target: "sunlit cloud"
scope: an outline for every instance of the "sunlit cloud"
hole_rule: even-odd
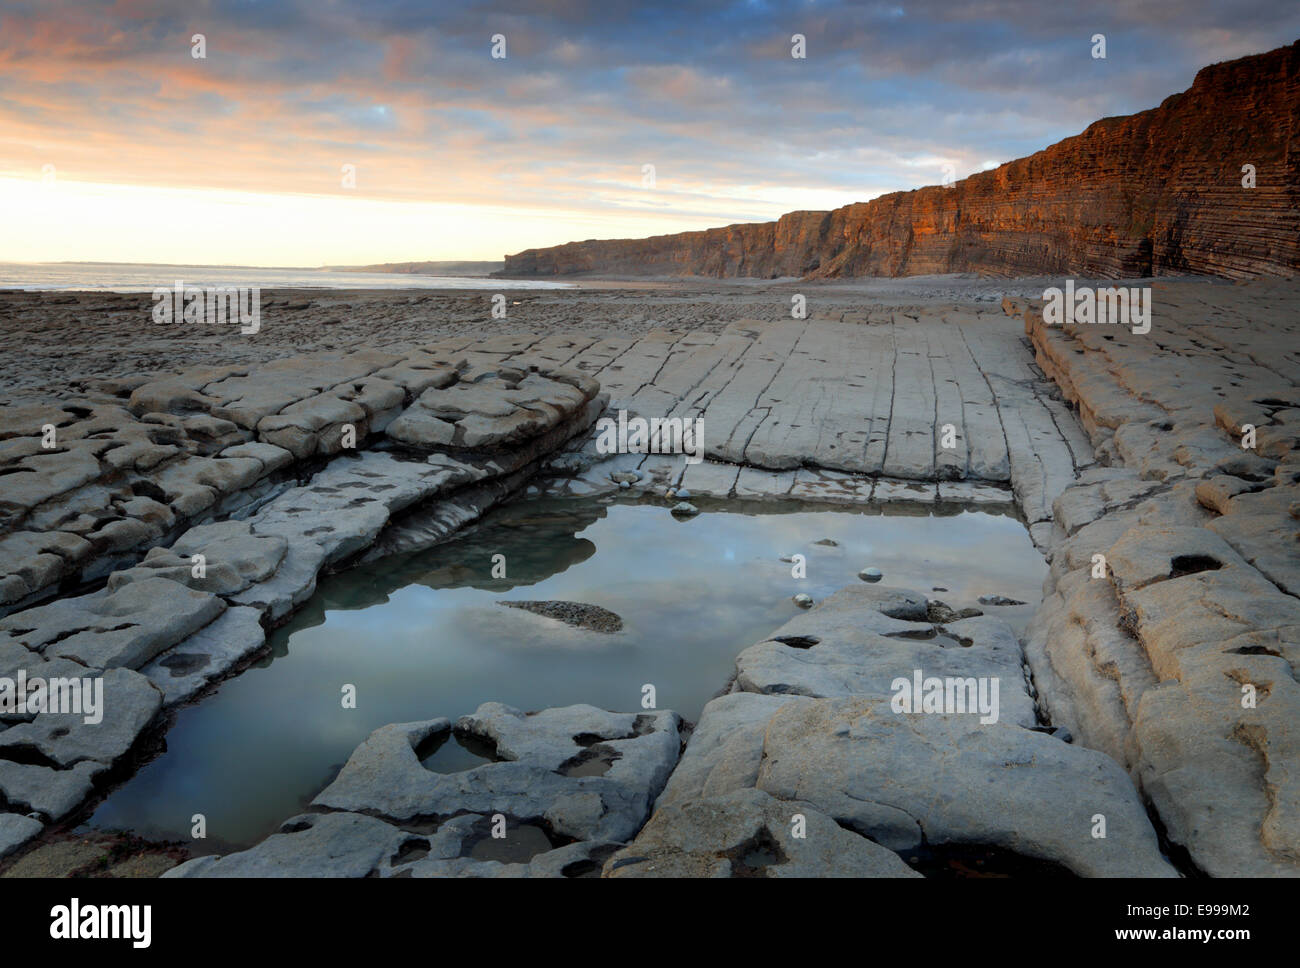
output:
[[[0,176],[8,231],[0,235],[0,259],[60,258],[201,260],[279,265],[499,257],[526,247],[592,237],[628,237],[773,218],[788,210],[829,208],[942,181],[949,165],[958,177],[1037,150],[1101,117],[1144,109],[1188,85],[1200,65],[1288,43],[1300,32],[1296,5],[1249,0],[1228,12],[1209,2],[1091,5],[1087,12],[1013,0],[974,3],[697,3],[669,9],[583,0],[458,6],[410,2],[205,2],[184,6],[150,0],[110,3],[10,0],[0,13]],[[178,211],[202,214],[165,244],[150,238],[148,225],[172,223]],[[1109,33],[1107,61],[1088,57],[1088,39],[1098,29]],[[790,57],[790,36],[807,37],[807,59]],[[58,190],[31,194],[50,165]],[[507,37],[507,58],[490,57],[490,37]],[[193,35],[204,35],[206,58],[192,57]],[[646,163],[657,171],[652,191],[640,184]]]

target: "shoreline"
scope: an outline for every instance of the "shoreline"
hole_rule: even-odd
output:
[[[229,365],[260,363],[317,349],[405,349],[471,330],[493,335],[588,331],[616,337],[643,334],[657,328],[715,333],[742,317],[772,320],[790,317],[790,298],[803,284],[716,281],[700,282],[602,280],[600,284],[571,289],[518,291],[507,296],[507,318],[492,319],[492,286],[469,290],[423,289],[264,289],[261,294],[261,327],[256,335],[241,336],[236,328],[165,326],[154,323],[149,293],[115,293],[98,290],[0,290],[0,405],[70,399],[93,389],[93,381],[179,370],[192,364]],[[937,305],[998,306],[1003,298],[1034,299],[1052,281],[1048,277],[1008,280],[955,277],[918,277],[857,282],[819,282],[808,285],[809,312],[851,312],[872,304],[923,313]]]

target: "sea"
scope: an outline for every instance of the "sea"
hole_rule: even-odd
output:
[[[445,276],[404,273],[360,272],[322,268],[174,265],[94,262],[0,263],[0,289],[49,290],[91,290],[121,292],[151,292],[158,288],[172,288],[178,280],[188,285],[206,287],[360,289],[476,289],[510,290],[574,288],[571,284],[545,281],[496,279],[485,276]]]

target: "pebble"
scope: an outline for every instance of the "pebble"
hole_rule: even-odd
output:
[[[693,516],[699,513],[698,509],[693,505],[687,502],[683,501],[676,504],[671,508],[671,512],[674,516],[681,517],[688,517]]]
[[[861,580],[872,583],[880,581],[884,575],[879,568],[870,567],[859,572],[858,576]]]
[[[811,608],[814,603],[814,601],[811,596],[805,593],[800,593],[793,596],[793,600],[800,608]]]

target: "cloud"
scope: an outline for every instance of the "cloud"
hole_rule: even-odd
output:
[[[0,175],[36,178],[44,164],[55,164],[63,178],[144,187],[337,197],[341,165],[357,166],[357,193],[373,201],[512,207],[539,213],[582,212],[584,223],[606,221],[609,236],[629,236],[628,209],[665,212],[678,224],[705,225],[777,216],[794,197],[832,205],[939,182],[948,163],[962,176],[994,159],[1020,157],[1083,129],[1098,117],[1139,111],[1186,87],[1203,65],[1288,43],[1300,34],[1300,8],[1292,3],[1245,0],[1229,10],[1211,0],[1056,5],[1010,0],[887,2],[701,2],[650,6],[625,0],[473,3],[206,0],[187,6],[141,0],[110,3],[14,0],[0,14]],[[659,193],[636,195],[641,164],[656,164]],[[1091,37],[1107,34],[1107,60],[1090,58]],[[807,37],[807,59],[790,58],[790,36]],[[491,36],[507,37],[507,59],[490,57]],[[205,34],[207,58],[191,57],[193,34]],[[554,242],[567,239],[561,220]]]

